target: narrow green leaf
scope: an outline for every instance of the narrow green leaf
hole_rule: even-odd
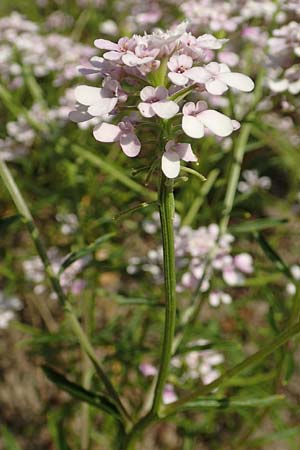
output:
[[[62,263],[59,271],[59,275],[60,275],[71,265],[77,260],[84,257],[89,255],[98,249],[98,247],[115,235],[115,233],[108,233],[96,239],[94,242],[87,246],[71,253],[66,257]]]
[[[41,366],[47,378],[60,388],[62,390],[68,393],[73,397],[79,400],[87,403],[113,416],[118,419],[121,419],[118,411],[114,404],[111,401],[101,394],[96,394],[92,392],[85,389],[79,385],[66,379],[63,375],[52,368],[48,366]]]
[[[71,450],[67,442],[63,425],[63,421],[64,413],[63,415],[61,411],[51,411],[51,414],[48,415],[48,426],[50,433],[55,445],[56,450]]]
[[[181,166],[181,171],[185,172],[186,173],[191,174],[201,180],[199,181],[205,182],[207,179],[201,174],[195,170],[191,168],[183,166]]]
[[[255,233],[255,236],[258,243],[265,254],[269,260],[273,262],[276,268],[290,279],[294,280],[290,272],[289,268],[278,253],[276,252],[266,239],[261,233]]]
[[[196,401],[190,402],[183,406],[184,410],[188,409],[215,408],[225,409],[229,408],[250,407],[265,407],[284,400],[285,397],[282,395],[273,395],[268,397],[260,398],[220,398],[222,399],[208,398],[206,397],[197,399]]]
[[[0,428],[1,432],[1,436],[3,440],[4,450],[21,450],[21,448],[13,435],[9,430],[8,428],[3,425]]]
[[[157,204],[156,200],[152,202],[148,203],[147,202],[143,202],[133,207],[121,212],[122,213],[117,214],[114,218],[116,221],[123,217],[123,216],[128,215],[152,205]]]
[[[265,218],[263,219],[259,219],[251,221],[246,221],[242,223],[237,225],[233,225],[229,227],[229,232],[234,233],[232,234],[243,233],[250,233],[255,232],[266,229],[272,228],[288,223],[288,219],[281,219]]]

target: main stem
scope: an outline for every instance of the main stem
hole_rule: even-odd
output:
[[[135,424],[131,431],[126,437],[123,443],[122,450],[131,450],[138,436],[152,423],[158,418],[158,413],[161,403],[171,358],[172,356],[172,349],[175,330],[176,314],[176,282],[175,259],[173,222],[174,209],[173,180],[167,179],[163,174],[161,177],[158,197],[163,249],[164,282],[165,286],[165,314],[164,331],[159,370],[153,396],[152,405],[150,411]]]
[[[164,279],[165,287],[165,303],[166,301],[164,333],[160,364],[151,411],[153,415],[157,414],[161,401],[168,373],[169,366],[172,355],[172,347],[175,330],[176,314],[176,282],[175,261],[174,238],[173,222],[174,212],[173,180],[169,180],[162,174],[159,192],[159,207],[161,227],[163,250]]]

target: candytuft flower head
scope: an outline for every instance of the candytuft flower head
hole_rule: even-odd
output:
[[[126,156],[135,157],[140,154],[144,157],[149,149],[149,142],[154,142],[151,161],[154,153],[156,157],[156,167],[161,169],[167,178],[176,178],[180,172],[180,160],[187,162],[196,162],[197,158],[190,143],[181,142],[183,134],[193,139],[201,139],[206,131],[219,137],[227,137],[240,126],[238,122],[209,107],[207,103],[198,99],[202,91],[209,104],[210,94],[220,96],[231,87],[249,93],[254,87],[253,81],[246,75],[231,71],[227,64],[216,62],[215,50],[221,49],[226,40],[217,38],[209,34],[197,37],[186,31],[187,25],[185,21],[178,26],[165,32],[157,29],[154,33],[121,38],[115,43],[105,39],[97,39],[94,45],[103,52],[102,56],[96,56],[91,59],[91,67],[80,67],[81,74],[98,76],[103,79],[102,86],[78,86],[75,92],[77,103],[76,111],[70,112],[70,119],[76,122],[90,121],[94,119],[98,122],[93,133],[96,140],[107,143],[118,142]],[[143,129],[147,130],[146,137],[154,126],[153,139],[146,138]],[[192,102],[195,93],[197,103]],[[128,117],[129,110],[132,114]]]

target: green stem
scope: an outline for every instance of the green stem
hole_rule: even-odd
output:
[[[42,242],[37,228],[34,222],[30,211],[5,162],[0,159],[0,176],[10,195],[18,211],[24,220],[37,251],[53,289],[62,305],[69,320],[73,331],[80,343],[92,362],[107,391],[115,402],[124,420],[128,420],[128,415],[120,400],[118,395],[109,379],[106,375],[98,362],[97,357],[87,336],[83,330],[65,294],[62,289],[58,278],[53,269],[44,246]]]
[[[164,416],[173,414],[180,409],[184,409],[184,405],[188,402],[194,400],[198,397],[209,393],[241,372],[251,367],[264,359],[286,343],[293,337],[300,332],[300,321],[298,323],[288,328],[277,336],[273,341],[254,354],[247,358],[243,361],[227,371],[217,379],[208,385],[203,386],[202,384],[197,388],[196,388],[184,397],[171,405],[164,408]]]
[[[174,206],[173,181],[168,179],[162,174],[158,197],[161,226],[163,249],[164,278],[166,303],[165,315],[164,332],[160,362],[160,366],[154,390],[152,405],[149,412],[137,422],[125,439],[123,445],[122,450],[132,450],[135,442],[143,430],[158,419],[158,411],[160,407],[164,388],[166,381],[172,352],[173,340],[175,331],[176,313],[176,277],[175,266],[174,233],[173,226]]]
[[[161,226],[163,249],[164,278],[166,303],[164,333],[160,364],[151,411],[151,415],[156,415],[159,409],[168,372],[171,356],[172,358],[172,344],[175,330],[176,314],[176,280],[175,261],[174,238],[173,222],[174,210],[173,181],[168,179],[162,174],[159,195],[159,206]]]
[[[226,192],[224,203],[224,207],[222,217],[220,223],[220,237],[226,232],[228,225],[233,206],[237,188],[238,181],[240,176],[241,168],[245,152],[246,147],[250,134],[252,126],[250,123],[243,125],[236,144],[234,151],[233,157],[233,161],[230,172],[229,177],[229,181]]]

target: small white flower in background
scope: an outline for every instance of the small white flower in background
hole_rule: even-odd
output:
[[[219,239],[219,228],[217,224],[211,224],[207,227],[202,226],[195,230],[188,226],[180,227],[180,216],[175,214],[174,220],[175,238],[175,253],[177,270],[183,272],[182,276],[177,285],[177,291],[181,292],[193,290],[197,287],[199,282],[203,277],[207,257],[214,248],[214,257],[206,271],[201,287],[201,292],[207,292],[213,283],[214,278],[221,275],[223,280],[227,286],[239,286],[243,285],[246,276],[254,272],[252,255],[244,252],[233,256],[231,253],[234,237],[228,233],[223,236]],[[163,279],[162,265],[163,257],[162,246],[149,250],[145,257],[131,257],[128,261],[127,272],[132,275],[138,274],[140,270],[150,273],[157,283],[161,283]],[[213,289],[209,297],[211,306],[216,307],[221,304],[229,304],[231,301],[231,296],[219,289]],[[146,233],[153,234],[159,232],[159,217],[158,213],[154,213],[151,220],[147,220],[141,224]]]
[[[156,367],[149,363],[145,363],[147,362],[140,364],[139,368],[142,374],[146,377],[151,377],[155,376],[158,372]]]
[[[69,235],[75,233],[78,229],[79,224],[78,219],[76,215],[72,213],[66,214],[68,213],[60,213],[55,216],[56,220],[60,223],[61,223],[61,230],[62,234],[67,235]]]
[[[9,324],[16,316],[16,312],[20,311],[23,307],[23,305],[19,298],[6,296],[1,290],[0,292],[0,330],[2,329],[6,329],[9,325]]]
[[[118,27],[116,23],[112,20],[106,20],[99,25],[99,31],[102,33],[113,36],[117,35],[118,31]]]
[[[299,281],[300,279],[300,266],[298,265],[293,265],[292,267],[291,265],[290,271],[295,281]],[[290,282],[289,282],[286,287],[286,290],[289,295],[294,295],[296,292],[296,286],[294,283]]]
[[[247,170],[243,171],[242,175],[244,179],[238,183],[238,188],[239,192],[244,193],[250,193],[254,191],[256,189],[262,189],[269,190],[271,187],[271,180],[269,177],[265,176],[260,177],[258,171],[256,170]]]
[[[181,378],[183,382],[185,382],[191,379],[201,379],[204,384],[209,384],[221,375],[217,367],[224,362],[224,356],[220,353],[211,349],[205,349],[201,350],[196,349],[182,355],[178,355],[172,358],[171,365],[176,369],[186,368],[184,374]],[[189,347],[200,347],[209,345],[209,341],[200,339],[196,341],[190,342]]]
[[[85,258],[78,259],[64,270],[60,277],[60,282],[62,287],[65,292],[70,292],[75,295],[79,295],[85,287],[85,282],[81,278],[77,278],[81,273],[83,269],[89,261],[89,257],[83,257]],[[24,261],[23,262],[23,268],[26,279],[34,283],[35,285],[33,290],[36,295],[39,295],[47,291],[47,282],[43,264],[38,256],[35,256]],[[58,274],[62,263],[64,259],[57,248],[50,248],[48,252],[48,256],[55,274]],[[56,299],[55,293],[51,293],[50,298]]]
[[[172,403],[178,400],[178,397],[175,391],[174,386],[168,383],[168,384],[165,385],[162,398],[163,398],[163,403],[167,405]]]

